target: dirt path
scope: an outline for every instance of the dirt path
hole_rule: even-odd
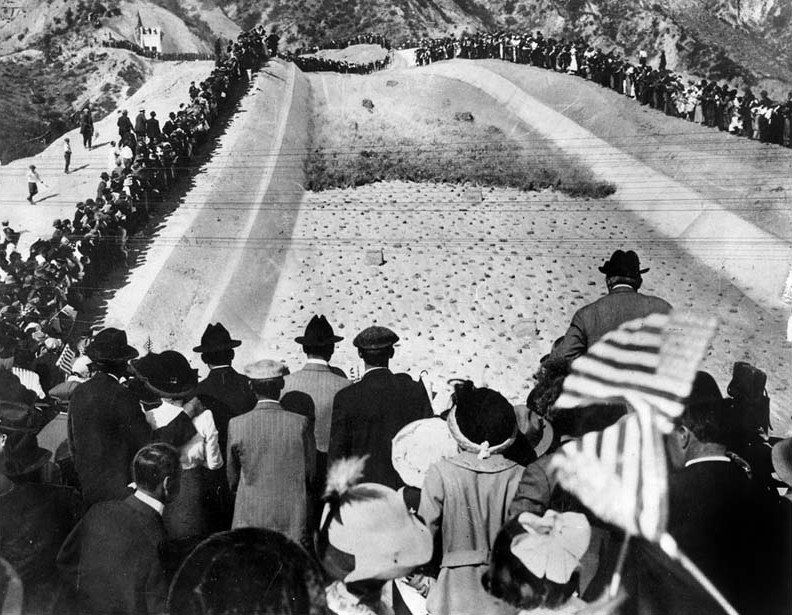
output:
[[[100,172],[109,171],[110,141],[117,139],[117,112],[94,124],[98,134],[92,150],[84,150],[78,128],[73,130],[51,144],[45,151],[34,157],[17,160],[0,168],[0,216],[22,233],[19,249],[25,254],[30,245],[40,237],[52,235],[52,220],[59,218],[73,218],[77,201],[95,198]],[[120,109],[128,109],[132,122],[139,109],[144,108],[146,112],[155,111],[162,125],[170,112],[178,109],[179,104],[189,101],[188,90],[191,81],[199,82],[208,76],[213,67],[213,62],[156,63],[154,74]],[[39,186],[38,203],[32,206],[25,201],[27,194],[26,172],[29,164],[34,164],[49,187]],[[63,173],[63,138],[70,138],[72,153],[71,173],[67,175]]]

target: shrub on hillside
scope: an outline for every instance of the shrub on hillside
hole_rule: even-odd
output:
[[[381,181],[401,180],[419,182],[470,183],[485,186],[511,187],[529,191],[555,188],[573,197],[603,198],[615,192],[615,185],[598,181],[588,169],[573,162],[547,143],[532,141],[530,151],[524,150],[519,143],[505,136],[498,127],[436,121],[431,123],[433,136],[430,140],[409,134],[410,128],[404,125],[381,125],[370,135],[360,134],[357,123],[352,127],[357,134],[354,143],[350,145],[347,127],[333,131],[323,130],[315,142],[319,147],[309,154],[306,164],[307,188],[316,191],[360,186]]]

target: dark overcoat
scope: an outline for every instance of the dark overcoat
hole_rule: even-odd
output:
[[[87,506],[100,501],[123,498],[127,492],[127,486],[131,481],[131,463],[138,450],[150,442],[151,430],[135,395],[110,375],[100,372],[74,390],[69,404],[68,423],[68,439],[73,461],[80,483],[84,500]]]
[[[84,614],[143,615],[164,613],[168,587],[160,558],[160,548],[166,537],[161,517],[155,510],[132,495],[123,500],[103,502],[93,506],[65,541],[58,555],[58,566],[75,613]]]
[[[415,381],[407,374],[393,374],[390,370],[381,368],[368,371],[361,380],[339,391],[335,396],[332,411],[328,463],[343,457],[368,455],[363,481],[383,484],[398,490],[404,483],[392,466],[391,455],[392,439],[402,427],[413,421],[433,416],[432,407],[425,388],[421,383]]]

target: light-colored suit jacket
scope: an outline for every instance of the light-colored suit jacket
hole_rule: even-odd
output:
[[[302,369],[285,377],[285,386],[282,392],[281,403],[290,410],[293,405],[302,406],[308,400],[300,399],[299,392],[308,396],[312,402],[314,420],[314,432],[317,450],[324,453],[328,452],[333,401],[337,392],[350,385],[350,381],[341,375],[343,372],[327,365],[309,362]],[[311,414],[293,408],[301,413]]]
[[[307,484],[313,480],[315,468],[315,448],[313,432],[308,418],[286,410],[275,400],[260,400],[253,410],[230,420],[229,427],[227,457],[227,475],[230,488],[236,494],[232,527],[258,527],[278,531],[299,542],[306,532],[308,507]]]

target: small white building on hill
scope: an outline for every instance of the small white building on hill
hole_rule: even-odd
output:
[[[143,22],[139,12],[138,13],[138,20],[136,30],[136,43],[145,50],[158,53],[162,53],[162,29],[158,26],[146,26]]]

